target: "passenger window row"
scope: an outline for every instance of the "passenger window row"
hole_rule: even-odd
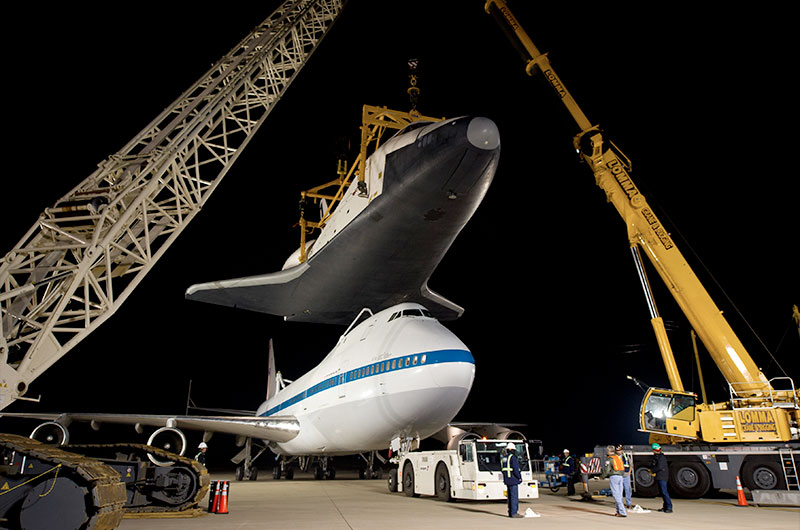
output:
[[[425,364],[427,360],[427,354],[419,354],[417,355],[411,355],[384,361],[366,366],[361,368],[349,371],[344,382],[348,382],[370,376],[420,364]]]
[[[319,383],[296,395],[284,402],[263,413],[262,416],[270,416],[304,399],[324,390],[356,380],[378,374],[415,366],[426,364],[427,360],[427,354],[423,353],[396,358],[365,366],[361,368],[352,370],[343,374],[331,377]]]

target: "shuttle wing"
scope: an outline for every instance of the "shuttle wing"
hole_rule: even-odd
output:
[[[296,437],[299,432],[299,422],[294,416],[272,417],[244,416],[146,415],[87,413],[3,413],[1,416],[58,422],[65,426],[74,421],[83,422],[138,425],[154,427],[172,427],[180,429],[193,430],[230,434],[255,438],[280,443],[289,441]]]

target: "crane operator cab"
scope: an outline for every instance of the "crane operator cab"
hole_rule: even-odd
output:
[[[640,418],[640,430],[644,432],[689,438],[697,438],[698,427],[695,423],[696,417],[696,395],[688,392],[655,388],[649,388],[642,402]]]

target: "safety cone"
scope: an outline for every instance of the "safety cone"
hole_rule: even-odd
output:
[[[219,493],[219,481],[211,481],[210,485],[209,494],[208,513],[214,513]]]
[[[222,481],[221,488],[221,492],[219,495],[219,501],[217,509],[214,513],[221,514],[228,514],[228,495],[229,481]]]
[[[222,481],[217,481],[214,498],[213,505],[211,513],[218,513],[219,507],[221,500],[222,485]]]
[[[738,506],[748,506],[743,490],[740,480],[739,476],[736,477],[737,490],[738,502]]]

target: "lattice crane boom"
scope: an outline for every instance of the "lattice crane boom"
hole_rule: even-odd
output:
[[[97,170],[44,212],[20,241],[0,262],[0,410],[25,394],[31,382],[113,314],[192,219],[197,214],[340,14],[345,0],[287,0],[122,149],[99,164]]]

